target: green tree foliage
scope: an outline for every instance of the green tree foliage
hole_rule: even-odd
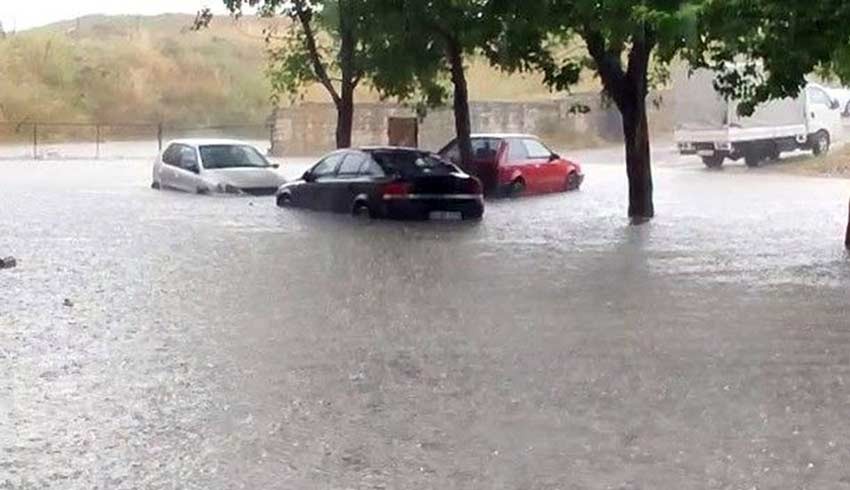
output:
[[[490,14],[491,2],[484,0],[368,0],[371,24],[382,27],[370,47],[374,52],[375,69],[372,80],[374,86],[383,95],[404,100],[418,99],[421,105],[433,106],[444,102],[449,95],[445,82],[449,81],[451,87],[456,134],[463,166],[471,160],[469,90],[466,74],[467,61],[482,50],[499,30],[499,19]]]
[[[795,96],[804,84],[806,76],[814,72],[836,76],[846,83],[850,81],[850,3],[845,0],[715,0],[701,5],[698,12],[699,34],[684,53],[692,66],[709,68],[718,71],[717,87],[727,95],[745,101],[740,107],[741,112],[751,112],[757,103],[773,98]]]
[[[757,103],[770,99],[797,95],[806,82],[806,76],[815,71],[827,76],[835,77],[845,83],[850,82],[850,2],[843,0],[716,0],[706,4],[700,13],[701,35],[687,55],[693,65],[709,67],[720,72],[716,85],[726,94],[744,101],[740,110],[745,113],[752,111]],[[850,250],[850,219],[849,217],[844,245]]]
[[[583,68],[591,68],[599,75],[606,95],[615,103],[623,117],[627,171],[629,182],[629,216],[637,223],[654,217],[653,190],[646,105],[646,98],[653,79],[664,76],[666,65],[686,46],[695,29],[698,0],[544,0],[537,2],[510,0],[493,0],[489,13],[502,24],[502,31],[488,47],[488,53],[493,62],[509,70],[541,70],[551,88],[564,90],[576,83]],[[577,41],[583,42],[584,50],[573,49]]]
[[[230,12],[239,16],[245,6],[256,7],[262,16],[285,16],[291,20],[290,28],[278,40],[273,32],[268,32],[269,52],[268,74],[275,96],[287,95],[295,98],[310,84],[317,83],[324,87],[337,109],[336,142],[338,149],[351,146],[355,91],[358,85],[369,72],[369,61],[362,47],[369,45],[367,39],[375,27],[364,23],[367,1],[363,0],[222,0]],[[208,23],[211,16],[209,9],[200,12],[195,25],[202,27]]]
[[[230,22],[216,22],[204,33],[187,32],[193,18],[182,15],[164,15],[146,18],[93,16],[21,32],[0,40],[0,114],[8,121],[132,123],[161,121],[178,126],[215,125],[265,121],[269,113],[269,85],[260,69],[265,61],[262,40],[253,38],[248,32],[260,32],[269,22],[246,18],[237,25]]]

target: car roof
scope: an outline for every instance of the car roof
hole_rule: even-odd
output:
[[[538,139],[540,138],[532,134],[516,133],[475,133],[471,134],[471,138],[492,138],[496,139],[515,138],[521,138]]]
[[[364,146],[366,147],[354,148],[352,149],[366,152],[393,151],[406,152],[421,153],[432,153],[429,151],[424,149],[408,147],[392,146]]]
[[[212,138],[182,138],[169,141],[167,145],[176,144],[181,144],[191,146],[220,145],[242,145],[255,146],[249,142],[234,139]]]

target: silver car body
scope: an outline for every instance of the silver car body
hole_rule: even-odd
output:
[[[275,166],[261,167],[244,167],[217,169],[205,168],[200,148],[204,146],[247,146],[257,150],[253,145],[238,140],[216,139],[180,139],[169,142],[158,156],[153,167],[152,184],[154,188],[170,189],[194,193],[226,193],[273,194],[286,180],[275,170]]]

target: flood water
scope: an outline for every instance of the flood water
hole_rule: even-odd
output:
[[[16,255],[19,266],[0,274],[0,489],[119,489],[805,489],[850,488],[850,260],[842,247],[850,183],[743,171],[709,172],[695,162],[669,162],[656,167],[657,220],[640,228],[627,227],[625,171],[619,164],[588,163],[586,184],[579,193],[489,203],[484,221],[474,224],[373,222],[275,208],[272,198],[207,197],[149,190],[149,161],[0,162],[0,256]]]

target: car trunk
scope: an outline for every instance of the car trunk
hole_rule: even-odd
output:
[[[444,175],[422,175],[410,178],[409,180],[412,185],[411,194],[426,195],[465,194],[476,194],[480,192],[476,181],[473,179],[450,174]]]
[[[467,172],[476,177],[481,181],[483,188],[485,194],[493,194],[497,190],[499,181],[498,176],[498,159],[487,159],[485,160],[473,160],[468,166]]]

